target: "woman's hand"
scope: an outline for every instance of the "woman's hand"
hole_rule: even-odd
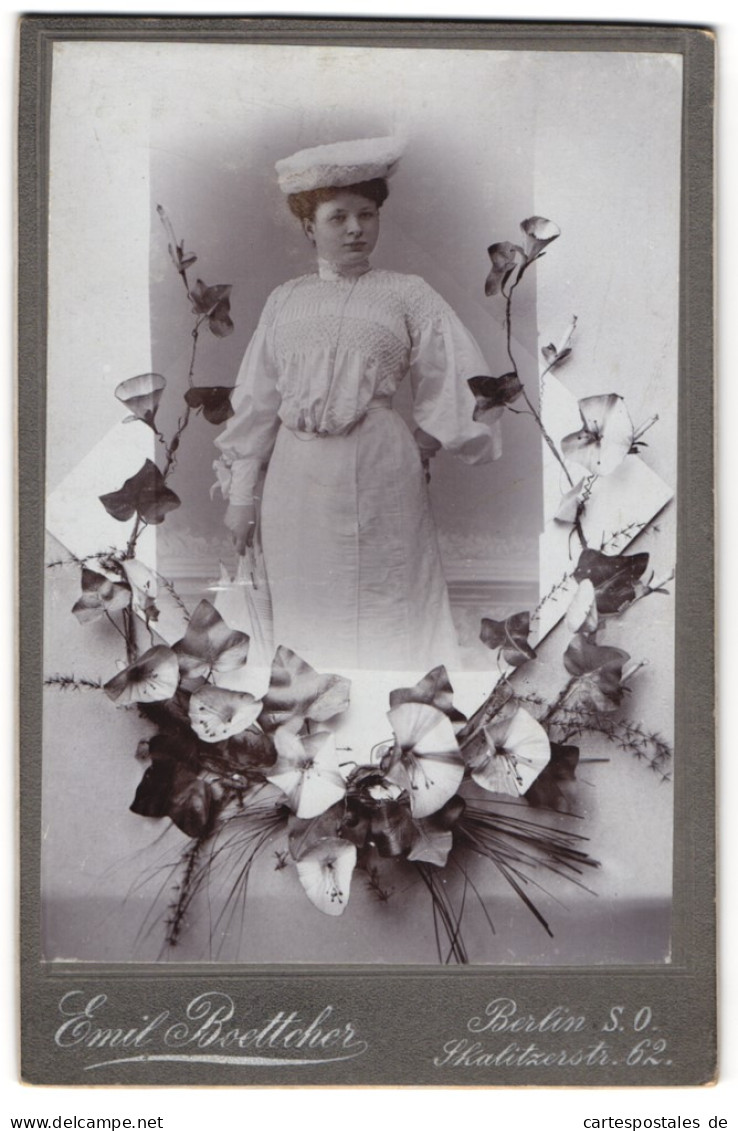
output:
[[[241,505],[229,503],[225,515],[224,522],[232,537],[233,542],[238,554],[243,556],[247,548],[253,544],[256,525],[256,506],[252,504]]]
[[[442,448],[442,444],[435,438],[421,428],[417,427],[414,432],[414,438],[424,461],[435,456],[438,451]]]
[[[442,447],[441,443],[422,429],[418,427],[414,432],[414,438],[418,448],[426,484],[430,484],[431,478],[430,461]]]

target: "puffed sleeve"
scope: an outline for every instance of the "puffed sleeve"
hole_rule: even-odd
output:
[[[500,410],[486,415],[485,421],[473,421],[475,401],[467,382],[470,377],[488,374],[488,366],[475,340],[449,305],[422,279],[410,276],[412,280],[406,318],[411,341],[410,370],[414,402],[414,417],[419,428],[432,437],[445,449],[469,463],[487,462],[499,458],[502,452]]]
[[[272,332],[280,287],[268,299],[256,330],[245,353],[232,397],[233,415],[214,442],[222,455],[213,464],[218,480],[213,490],[220,489],[224,497],[234,504],[247,504],[252,502],[254,491],[262,469],[269,460],[279,426],[278,412],[281,400],[277,387],[277,371],[272,348]]]

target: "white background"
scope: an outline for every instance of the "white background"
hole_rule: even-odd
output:
[[[374,1091],[360,1098],[339,1090],[225,1091],[218,1096],[217,1126],[226,1130],[260,1122],[279,1127],[291,1120],[309,1126],[334,1122],[357,1129],[400,1126],[407,1120],[422,1120],[430,1126],[494,1126],[501,1121],[524,1131],[542,1125],[555,1131],[581,1127],[585,1116],[697,1116],[704,1129],[710,1116],[723,1116],[733,1128],[737,1118],[732,1111],[738,1092],[735,1010],[737,1003],[735,984],[736,915],[726,885],[722,922],[724,960],[720,990],[723,1019],[721,1081],[714,1089],[535,1090]],[[0,1085],[9,1115],[162,1116],[165,1129],[181,1131],[213,1125],[213,1097],[209,1090],[147,1089],[31,1089],[18,1084],[16,945],[14,935],[16,888],[11,861],[15,855],[15,832],[10,744],[7,738],[3,822],[4,873],[0,962],[4,984],[3,1039],[0,1055]],[[738,399],[732,387],[729,360],[736,356],[735,319],[727,314],[737,306],[731,253],[736,253],[735,224],[729,203],[736,193],[734,152],[728,152],[729,140],[735,134],[736,89],[738,85],[738,29],[729,22],[727,1],[707,0],[702,4],[621,1],[617,6],[597,8],[597,20],[665,21],[717,26],[720,37],[721,196],[723,201],[719,247],[723,290],[721,304],[726,323],[721,344],[722,372],[719,411],[725,456],[720,467],[725,497],[738,471],[738,447],[732,438],[731,423],[738,418]],[[404,4],[401,9],[363,7],[356,3],[324,0],[318,9],[295,2],[282,13],[504,18],[592,19],[592,4],[508,3],[499,9],[468,0],[452,7],[433,0]],[[13,716],[12,631],[14,584],[12,558],[12,393],[9,379],[0,386],[6,443],[1,450],[0,497],[6,522],[5,552],[0,561],[1,624],[5,625],[2,715],[9,733]],[[0,71],[3,94],[2,168],[13,168],[16,14],[4,6],[0,12]],[[722,827],[721,854],[725,871],[736,854],[735,820],[731,820],[737,779],[731,756],[736,730],[725,716],[720,791]],[[5,372],[12,372],[12,191],[5,177],[8,207],[3,210],[6,247],[0,279],[0,308],[5,319]],[[728,702],[738,666],[731,653],[732,631],[738,624],[735,596],[724,589],[721,608],[722,682]],[[723,509],[722,566],[726,577],[733,570],[736,534],[725,504]],[[149,10],[158,14],[198,14],[197,6],[160,2]],[[93,4],[76,4],[73,11],[120,12],[120,5],[99,0]],[[258,14],[263,6],[222,4],[218,13]],[[33,12],[70,11],[65,6],[37,3]]]

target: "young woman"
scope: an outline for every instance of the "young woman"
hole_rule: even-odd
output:
[[[228,506],[225,521],[241,554],[254,532],[257,494],[261,494],[261,535],[274,615],[274,643],[287,645],[317,667],[422,670],[443,662],[450,669],[458,662],[457,645],[421,458],[443,447],[471,464],[491,460],[500,455],[499,425],[473,422],[474,401],[466,379],[488,371],[478,346],[446,302],[419,277],[371,268],[370,258],[379,237],[381,208],[388,194],[386,179],[396,168],[401,148],[393,138],[378,138],[316,147],[276,163],[280,186],[317,253],[317,271],[279,286],[270,296],[243,361],[232,401],[235,413],[216,442],[222,454],[215,466]],[[392,407],[392,397],[405,376],[412,382],[415,436]]]

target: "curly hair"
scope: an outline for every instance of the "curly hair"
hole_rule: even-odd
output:
[[[375,203],[379,209],[390,194],[386,180],[382,178],[375,178],[364,182],[338,187],[325,187],[287,195],[287,203],[292,213],[301,221],[314,220],[317,208],[320,204],[333,199],[341,193],[352,193],[363,197]]]

